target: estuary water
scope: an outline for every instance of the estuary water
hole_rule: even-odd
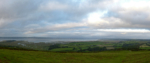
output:
[[[79,41],[94,41],[98,39],[58,39],[54,38],[40,37],[0,37],[0,41],[9,40],[13,40],[22,41],[35,42],[62,42],[60,41],[64,42],[68,42]]]

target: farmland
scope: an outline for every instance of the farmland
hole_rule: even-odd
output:
[[[125,41],[121,40],[123,41],[119,40],[121,41],[116,40],[112,40],[98,41],[84,41],[78,42],[80,41],[76,42],[64,42],[48,43],[41,42],[37,43],[30,42],[20,41],[14,41],[8,40],[10,41],[4,41],[0,42],[0,47],[18,48],[30,49],[34,50],[45,51],[60,52],[98,52],[103,51],[118,50],[150,50],[150,42],[149,40],[145,41],[141,40],[123,40]]]
[[[37,43],[21,41],[7,40],[9,41],[1,41],[0,44],[0,63],[67,63],[107,63],[144,63],[148,63],[150,62],[149,57],[150,59],[150,43],[148,39],[148,41],[134,40],[119,41],[114,40],[100,41],[94,41],[70,42],[52,43],[47,43],[41,42]]]

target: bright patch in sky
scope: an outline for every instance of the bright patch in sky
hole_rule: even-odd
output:
[[[101,19],[104,15],[105,13],[106,15],[107,11],[102,11],[104,12],[101,11],[97,11],[99,12],[94,12],[89,14],[88,19],[88,23],[92,25],[98,25],[104,23],[110,23],[106,21],[105,21],[102,19]]]
[[[132,1],[126,2],[121,4],[123,7],[127,9],[132,8],[139,9],[140,11],[140,8],[146,7],[146,8],[150,7],[150,1],[142,1],[144,0],[138,1],[134,1],[130,0]]]

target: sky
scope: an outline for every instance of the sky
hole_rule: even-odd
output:
[[[85,38],[87,39],[94,38],[98,39],[107,38],[119,39],[117,38],[124,39],[150,39],[150,0],[0,0],[0,37],[41,37],[62,38]]]

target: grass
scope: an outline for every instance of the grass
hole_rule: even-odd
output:
[[[139,49],[143,49],[148,50],[150,49],[150,47],[142,47]]]
[[[0,49],[0,63],[150,63],[150,51],[108,51],[93,53],[57,53],[51,52],[35,51],[28,51],[16,50]]]

